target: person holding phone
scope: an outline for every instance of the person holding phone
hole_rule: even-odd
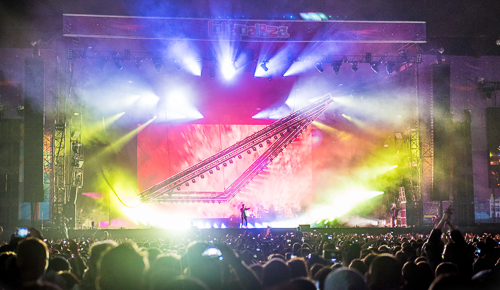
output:
[[[247,226],[248,228],[247,214],[247,210],[251,209],[250,208],[246,208],[244,203],[241,207],[240,209],[241,217],[241,226]]]

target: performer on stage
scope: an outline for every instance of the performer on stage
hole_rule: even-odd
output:
[[[241,226],[245,226],[244,225],[248,227],[247,214],[247,212],[245,212],[251,208],[245,208],[245,206],[243,203],[240,209],[241,215]],[[245,220],[245,225],[244,223]]]
[[[399,211],[399,209],[398,209],[396,204],[393,203],[392,208],[391,206],[392,220],[392,227],[396,227],[397,223],[397,219]]]

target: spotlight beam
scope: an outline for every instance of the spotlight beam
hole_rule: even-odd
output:
[[[110,117],[106,119],[103,118],[102,121],[96,122],[90,125],[86,131],[85,129],[85,136],[89,136],[89,139],[93,138],[94,135],[105,129],[110,125],[116,121],[122,116],[126,113],[122,112]]]
[[[156,116],[151,119],[137,128],[131,131],[114,142],[107,147],[105,148],[103,153],[106,153],[117,152],[122,149],[125,144],[126,144],[134,137],[140,132],[148,125],[156,119],[157,118]]]

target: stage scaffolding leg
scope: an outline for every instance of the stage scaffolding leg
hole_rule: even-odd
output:
[[[54,190],[52,202],[52,224],[54,228],[58,229],[66,236],[68,228],[72,229],[76,227],[76,211],[75,207],[78,191],[82,187],[83,181],[83,155],[81,139],[82,137],[82,114],[80,105],[68,107],[67,100],[71,100],[72,96],[73,60],[68,53],[67,60],[67,66],[60,65],[58,72],[58,79],[60,87],[56,102],[53,151],[54,157]],[[68,132],[68,120],[69,122],[69,135]]]
[[[53,148],[54,156],[54,191],[52,205],[52,221],[53,227],[60,228],[64,225],[64,209],[67,192],[66,187],[66,159],[65,161],[66,153],[66,135],[65,106],[65,96],[59,95],[57,101],[57,108],[55,121],[54,140]]]
[[[404,135],[405,148],[402,150],[406,158],[405,166],[409,169],[405,171],[403,184],[405,188],[405,198],[406,221],[408,226],[422,226],[423,222],[422,193],[421,180],[422,162],[421,157],[420,134],[419,89],[419,63],[414,63],[412,67],[406,67],[405,73],[401,74],[401,87],[407,89],[408,105],[408,118],[406,124],[406,129]],[[400,197],[401,201],[404,198]]]

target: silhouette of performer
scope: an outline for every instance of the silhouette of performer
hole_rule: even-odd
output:
[[[397,225],[397,219],[399,211],[399,209],[398,209],[396,204],[393,203],[392,208],[391,206],[392,220],[392,227],[396,227]]]
[[[247,226],[248,228],[247,213],[246,211],[250,209],[251,208],[245,208],[245,206],[243,203],[240,209],[241,217],[241,225],[243,226]]]

